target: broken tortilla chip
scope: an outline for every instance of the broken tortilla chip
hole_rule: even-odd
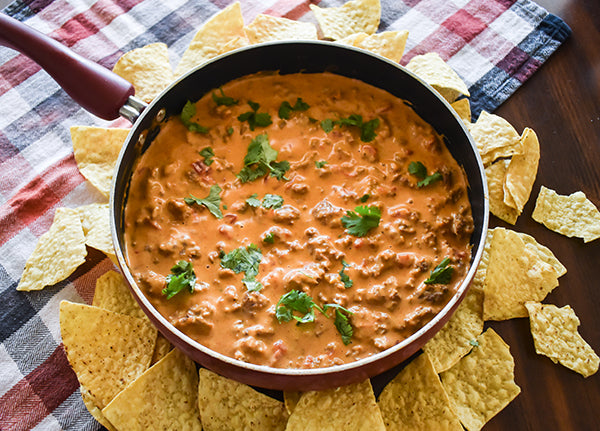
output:
[[[495,228],[492,239],[488,266],[484,286],[484,320],[503,320],[528,316],[524,304],[528,301],[541,301],[558,285],[557,272],[553,266],[541,259],[537,253],[529,249],[519,235],[512,230],[501,228]]]
[[[358,33],[340,40],[338,42],[364,49],[384,57],[394,62],[399,62],[402,57],[408,36],[408,31],[387,31],[370,35],[364,33]]]
[[[322,430],[344,430],[348,431],[359,430],[386,430],[381,413],[377,405],[370,381],[366,380],[360,383],[322,391],[312,391],[303,393],[288,421],[286,431],[309,430],[317,429]]]
[[[557,194],[554,190],[541,186],[541,187],[532,216],[535,221],[541,223],[549,229],[568,237],[578,237],[583,239],[585,243],[595,240],[600,238],[600,213],[597,208],[586,196],[583,192],[579,191],[567,196]]]
[[[83,229],[85,236],[85,242],[88,246],[101,251],[116,263],[116,257],[112,241],[110,226],[110,212],[108,203],[102,204],[95,203],[76,208],[79,212]]]
[[[115,397],[102,411],[106,418],[120,430],[136,431],[151,430],[178,430],[201,431],[202,427],[199,416],[197,397],[198,378],[195,363],[178,350],[174,349],[167,356],[150,368]]]
[[[450,103],[454,102],[460,95],[470,96],[467,86],[454,70],[435,52],[431,52],[422,55],[418,55],[412,58],[406,66],[406,68],[430,85],[437,91]]]
[[[196,34],[187,49],[184,53],[175,71],[175,76],[180,76],[199,65],[218,55],[223,46],[231,40],[238,37],[244,36],[243,30],[244,24],[239,1],[230,5],[209,19]]]
[[[271,41],[284,40],[317,40],[317,29],[313,23],[303,22],[261,14],[256,16],[253,22],[244,28],[245,35],[251,44]]]
[[[450,400],[451,407],[467,430],[472,431],[479,430],[494,416],[507,406],[521,391],[520,387],[514,382],[514,360],[510,352],[509,347],[495,331],[489,329],[474,341],[475,345],[471,353],[460,360],[455,366],[441,374],[441,380]]]
[[[106,197],[109,197],[110,190],[117,158],[129,132],[129,129],[115,128],[108,128],[89,126],[73,126],[70,129],[75,159],[79,170],[84,177],[97,189]]]
[[[77,209],[58,208],[55,213],[53,222],[49,230],[40,237],[34,250],[27,260],[23,273],[17,287],[18,291],[25,291],[40,290],[47,286],[53,285],[69,277],[80,265],[84,263],[87,252],[85,245],[85,237]]]
[[[497,115],[482,111],[477,121],[470,126],[469,130],[475,142],[485,167],[502,157],[507,157],[523,153],[522,146],[519,134],[509,122],[503,118]]]
[[[489,195],[489,209],[492,214],[510,224],[514,225],[520,213],[517,209],[510,207],[505,203],[504,180],[509,162],[508,160],[498,160],[497,162],[485,168],[485,171]]]
[[[62,338],[69,363],[75,372],[81,385],[88,391],[95,405],[102,409],[120,392],[145,371],[149,366],[156,339],[156,330],[148,321],[87,305],[61,301],[59,318]]]
[[[568,272],[565,266],[557,259],[550,249],[538,243],[535,238],[527,234],[521,232],[517,232],[525,244],[526,247],[537,254],[541,260],[551,265],[556,271],[558,277],[560,277]]]
[[[482,287],[472,284],[464,299],[450,319],[434,337],[426,343],[423,349],[429,356],[437,373],[440,373],[450,368],[464,356],[469,353],[473,346],[470,342],[482,333],[484,325],[483,316],[483,291]]]
[[[543,304],[536,302],[527,302],[525,305],[529,314],[531,331],[537,353],[549,357],[554,363],[558,363],[587,377],[597,372],[600,364],[600,358],[589,345],[580,335],[577,330],[580,322],[574,311],[569,305],[559,308],[551,304]]]
[[[520,214],[529,198],[537,173],[540,156],[540,150],[538,138],[534,131],[530,128],[526,128],[521,136],[520,141],[522,148],[522,153],[513,155],[508,165],[504,179],[504,203],[509,206],[516,208]]]
[[[198,402],[201,420],[205,430],[228,430],[249,429],[272,430],[284,430],[288,415],[283,403],[257,391],[248,386],[223,377],[202,367],[199,371]]]
[[[379,0],[352,0],[339,7],[322,8],[312,4],[309,5],[315,15],[322,32],[324,38],[334,40],[342,39],[355,33],[363,32],[368,34],[372,34],[376,32],[379,25],[381,14],[381,5]]]
[[[394,429],[411,431],[440,430],[450,430],[463,431],[459,420],[450,407],[448,397],[426,352],[417,358],[408,364],[394,379],[387,384],[380,395],[378,403],[386,426],[388,430]]]
[[[135,89],[135,96],[149,103],[173,81],[174,75],[169,61],[169,57],[167,45],[163,43],[154,43],[127,52],[119,59],[113,68],[113,72],[132,83]]]

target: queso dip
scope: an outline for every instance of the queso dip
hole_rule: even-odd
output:
[[[405,103],[386,92],[356,80],[324,72],[320,74],[256,74],[236,80],[185,106],[180,116],[169,117],[134,169],[125,212],[125,236],[127,260],[140,287],[159,312],[181,331],[212,350],[245,362],[283,368],[325,367],[355,361],[394,346],[426,324],[452,298],[468,269],[471,255],[469,242],[473,227],[465,175],[446,148],[441,137]]]

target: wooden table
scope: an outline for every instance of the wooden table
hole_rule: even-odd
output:
[[[541,156],[538,174],[531,197],[514,229],[531,234],[542,244],[548,246],[568,269],[568,273],[559,279],[559,286],[543,301],[560,306],[569,304],[575,311],[581,321],[580,334],[600,354],[600,240],[585,244],[579,239],[565,237],[551,231],[531,218],[541,184],[553,189],[560,194],[568,194],[580,190],[600,208],[600,0],[537,0],[539,4],[564,19],[573,31],[572,35],[531,78],[495,112],[510,121],[520,133],[525,126],[534,129],[540,139]],[[600,430],[600,372],[586,379],[578,374],[535,353],[528,319],[515,319],[508,321],[485,324],[494,328],[510,346],[516,363],[515,379],[523,392],[504,410],[486,425],[485,430]],[[491,226],[511,227],[495,217],[491,217]]]

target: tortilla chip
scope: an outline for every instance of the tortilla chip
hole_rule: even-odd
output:
[[[583,192],[579,191],[567,196],[563,195],[559,195],[553,190],[541,186],[541,187],[532,216],[534,220],[545,225],[548,228],[567,237],[576,237],[583,238],[584,242],[586,243],[600,238],[600,213],[594,204],[588,200]]]
[[[507,157],[523,153],[522,145],[519,134],[509,122],[503,118],[497,115],[482,111],[478,119],[470,128],[470,132],[476,144],[484,165],[487,166],[499,158],[503,157]]]
[[[175,71],[175,76],[180,76],[212,58],[217,56],[224,45],[234,38],[244,36],[243,30],[244,24],[239,1],[230,5],[209,19],[196,34],[187,49],[184,53]]]
[[[517,209],[510,207],[505,203],[504,182],[509,161],[505,160],[500,160],[495,163],[485,168],[485,172],[488,186],[489,198],[489,207],[492,214],[510,224],[514,225],[520,213]]]
[[[453,69],[435,52],[431,52],[422,55],[418,55],[412,58],[406,66],[406,68],[425,81],[435,89],[450,103],[454,102],[460,95],[470,96],[467,86]]]
[[[450,319],[434,337],[426,343],[423,349],[429,356],[437,373],[440,373],[450,368],[455,364],[473,348],[471,341],[481,334],[484,326],[483,315],[483,289],[479,286],[471,285],[464,299]]]
[[[387,31],[370,35],[363,33],[359,33],[346,37],[338,42],[364,49],[387,58],[392,61],[399,62],[403,55],[408,35],[408,31]]]
[[[372,34],[376,32],[379,25],[381,14],[381,5],[379,0],[352,0],[339,7],[321,8],[312,4],[309,5],[315,15],[322,32],[324,38],[335,40],[342,39],[355,33],[364,32],[368,34]]]
[[[101,409],[96,406],[93,399],[87,390],[82,386],[80,386],[80,391],[84,404],[86,408],[89,412],[99,423],[110,431],[117,431],[115,427],[110,423],[102,413]]]
[[[463,429],[457,417],[450,408],[448,397],[426,352],[408,364],[385,388],[380,395],[378,403],[387,429],[423,431],[428,430],[451,430],[462,431]]]
[[[158,362],[168,354],[173,348],[172,344],[160,333],[158,333],[154,350],[151,362],[151,366],[152,365]]]
[[[523,303],[529,301],[542,301],[558,284],[558,275],[554,267],[542,260],[537,253],[529,249],[521,238],[516,232],[502,228],[495,228],[492,240],[488,265],[484,288],[484,320],[503,320],[520,317],[527,317],[527,311]]]
[[[24,291],[40,290],[47,286],[53,285],[69,277],[80,265],[84,263],[87,252],[85,245],[85,239],[78,211],[74,209],[57,208],[50,230],[40,237],[34,250],[27,260],[24,270],[16,290]]]
[[[557,273],[557,277],[561,277],[563,275],[567,273],[567,269],[562,264],[554,255],[550,249],[540,244],[531,236],[527,234],[521,232],[517,232],[525,244],[526,247],[538,255],[539,258],[553,267]]]
[[[480,288],[483,288],[489,262],[489,254],[491,246],[491,242],[493,235],[494,229],[488,229],[480,262],[472,282],[472,286]]]
[[[109,197],[112,180],[117,158],[129,132],[129,129],[113,128],[107,128],[88,126],[73,126],[70,129],[75,159],[79,170],[84,177],[97,189],[106,197]]]
[[[62,338],[69,363],[77,375],[79,382],[89,393],[95,405],[102,409],[122,390],[144,372],[149,366],[157,334],[156,330],[148,321],[91,306],[64,301],[60,302],[60,325]]]
[[[577,330],[580,322],[574,311],[569,305],[559,308],[551,304],[542,304],[528,301],[525,305],[529,314],[531,331],[537,353],[547,356],[555,363],[560,363],[564,366],[577,372],[585,377],[592,375],[597,372],[600,364],[600,358],[589,345],[580,335]]]
[[[224,45],[223,45],[219,51],[219,55],[239,48],[245,47],[250,45],[250,41],[244,36],[240,36],[233,39],[232,39]]]
[[[83,229],[85,236],[85,244],[100,251],[101,251],[116,263],[116,257],[112,241],[110,226],[110,212],[108,203],[104,204],[99,204],[98,203],[83,206],[76,208],[79,212]]]
[[[198,380],[195,363],[175,348],[171,353],[149,369],[114,398],[101,412],[120,430],[134,431],[153,430],[176,430],[201,431],[202,427],[199,417],[197,401],[197,390]]]
[[[317,29],[313,23],[303,22],[261,14],[256,16],[253,22],[244,28],[244,31],[251,44],[271,41],[284,40],[317,40]]]
[[[135,89],[135,96],[149,103],[173,81],[174,77],[170,63],[167,45],[163,43],[154,43],[127,52],[119,59],[113,68],[113,72],[132,83]]]
[[[295,408],[302,394],[302,392],[296,391],[284,391],[283,393],[284,399],[284,403],[286,410],[289,414],[291,414]]]
[[[95,291],[92,306],[99,307],[111,311],[132,316],[142,319],[148,319],[132,295],[124,278],[120,273],[113,271],[108,271],[97,279]]]
[[[469,99],[464,98],[451,103],[452,107],[466,125],[471,123],[471,111]]]
[[[221,430],[255,429],[266,430],[284,430],[288,415],[283,403],[257,391],[248,386],[220,376],[202,367],[199,372],[198,402],[202,424],[206,431]]]
[[[510,352],[509,347],[495,331],[489,329],[475,340],[475,346],[470,354],[463,358],[452,368],[441,374],[441,380],[450,400],[451,407],[467,430],[471,431],[479,430],[494,416],[510,403],[521,391],[520,387],[514,382],[514,360]]]
[[[359,430],[386,430],[381,413],[377,405],[370,381],[368,380],[361,383],[348,385],[335,389],[320,391],[312,391],[303,393],[296,407],[289,418],[286,431],[307,430],[329,430],[333,431],[342,430],[348,431]]]
[[[538,138],[534,131],[530,128],[526,128],[521,136],[520,141],[523,150],[522,154],[516,154],[512,157],[508,166],[504,180],[504,201],[506,205],[511,206],[521,212],[528,201],[537,173],[540,156],[540,150]]]

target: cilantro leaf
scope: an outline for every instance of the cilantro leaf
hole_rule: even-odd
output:
[[[191,262],[181,260],[171,268],[171,273],[166,278],[166,282],[167,286],[161,291],[169,299],[187,287],[193,294],[196,281],[196,276]]]
[[[237,105],[240,101],[224,95],[223,88],[219,87],[219,90],[221,94],[221,96],[216,96],[218,95],[214,92],[212,93],[212,97],[217,106],[228,106]]]
[[[322,120],[320,124],[322,129],[327,133],[329,133],[333,130],[334,126],[334,121],[331,119],[324,119],[326,120]]]
[[[296,290],[291,290],[291,291],[281,296],[276,306],[276,317],[279,322],[288,322],[293,319],[297,321],[297,324],[313,322],[315,318],[314,308],[315,308],[324,313],[324,310],[314,303],[313,299],[304,292]],[[294,315],[294,311],[303,314],[301,317]]]
[[[257,198],[258,195],[255,193],[250,196],[250,197],[246,199],[246,203],[250,206],[255,208],[260,207],[261,203],[262,202],[258,199]]]
[[[315,161],[315,164],[316,168],[320,169],[324,167],[328,162],[324,160],[320,161]]]
[[[427,169],[421,161],[414,162],[414,161],[409,164],[408,170],[411,175],[415,176],[422,180],[417,183],[417,185],[419,188],[430,185],[435,182],[444,179],[441,173],[437,172],[428,176]]]
[[[255,180],[263,176],[269,172],[273,176],[280,180],[287,180],[284,175],[286,171],[290,168],[289,162],[285,161],[275,162],[278,152],[270,146],[266,133],[257,136],[252,140],[248,147],[247,153],[244,159],[244,168],[236,175],[243,183]]]
[[[346,215],[341,218],[342,225],[347,229],[348,234],[359,237],[363,237],[367,235],[368,231],[378,226],[380,221],[381,215],[379,208],[372,206],[357,206],[354,211],[347,210]]]
[[[196,106],[192,102],[188,100],[184,106],[180,115],[180,118],[186,128],[193,132],[207,134],[209,129],[195,122],[191,121],[191,119],[196,113]]]
[[[335,122],[337,125],[344,126],[352,126],[360,128],[360,135],[361,141],[365,142],[369,142],[373,140],[376,136],[375,129],[379,128],[380,122],[379,118],[373,119],[365,123],[361,115],[356,114],[352,114],[346,118],[341,118]]]
[[[451,278],[454,268],[448,265],[450,262],[450,258],[446,257],[438,264],[430,274],[430,277],[423,282],[426,284],[446,284],[450,283]]]
[[[258,273],[260,263],[262,259],[262,252],[255,244],[251,244],[245,248],[241,247],[237,248],[226,254],[222,252],[221,259],[221,266],[224,268],[231,269],[237,274],[244,272],[245,276],[242,280],[249,291],[259,291],[263,287],[262,283],[258,282],[255,278]]]
[[[199,153],[200,155],[204,157],[204,163],[206,166],[210,166],[213,162],[214,152],[212,148],[210,147],[204,147]]]
[[[323,310],[326,311],[330,308],[335,308],[335,319],[334,324],[336,327],[342,338],[343,343],[347,345],[351,343],[351,339],[353,335],[353,328],[349,320],[348,316],[353,314],[351,311],[338,304],[332,303],[323,305]]]
[[[238,115],[238,120],[243,122],[247,121],[252,131],[258,126],[261,127],[265,127],[272,124],[271,116],[267,113],[259,113],[257,112],[260,107],[260,104],[252,101],[247,101],[252,110],[242,114]]]
[[[263,241],[264,243],[273,244],[275,239],[274,234],[273,232],[269,232],[264,236]]]
[[[469,344],[474,347],[479,347],[479,342],[475,339],[471,339],[470,341],[469,339]]]
[[[267,209],[277,209],[282,207],[284,200],[281,196],[273,194],[266,194],[262,202],[262,206]]]
[[[278,113],[279,117],[283,119],[289,119],[291,111],[306,111],[310,106],[302,100],[303,99],[298,97],[293,107],[289,102],[285,101],[281,103]]]
[[[222,190],[218,185],[213,185],[210,189],[209,195],[203,199],[197,198],[190,194],[190,197],[184,198],[185,203],[189,205],[197,204],[198,205],[204,205],[215,217],[219,219],[223,218],[223,215],[220,209],[221,201],[220,194]]]
[[[227,130],[226,129],[228,135],[232,135],[234,132],[234,131],[233,127],[228,127]]]
[[[359,199],[361,203],[365,203],[370,197],[370,194],[365,194]]]
[[[343,282],[345,288],[349,288],[353,286],[353,282],[348,275],[344,272],[346,268],[350,267],[350,266],[346,261],[342,260],[342,264],[343,268],[339,272],[340,277],[342,282]]]

